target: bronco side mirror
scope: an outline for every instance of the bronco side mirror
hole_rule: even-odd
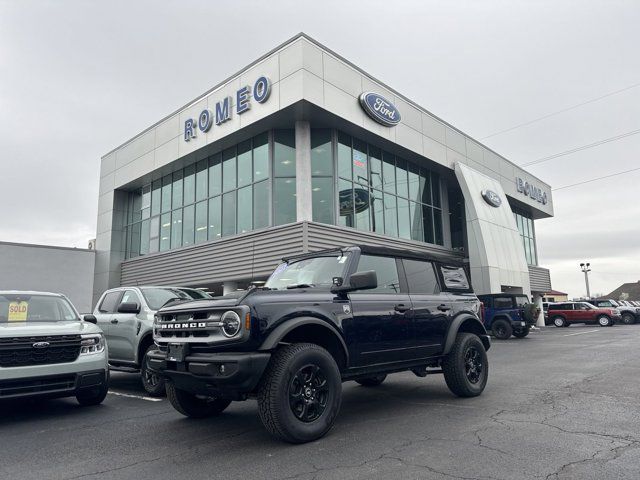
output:
[[[357,272],[351,275],[349,279],[349,284],[338,286],[334,284],[331,290],[333,293],[337,293],[341,292],[345,293],[358,290],[374,289],[378,287],[377,279],[377,275],[375,271],[365,271],[361,272]]]

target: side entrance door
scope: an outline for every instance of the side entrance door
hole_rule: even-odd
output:
[[[352,338],[348,338],[352,352],[353,366],[363,366],[401,361],[412,358],[413,353],[412,304],[403,280],[400,275],[401,261],[391,257],[368,255],[361,255],[356,271],[375,271],[377,275],[378,287],[371,290],[357,291],[350,294],[352,313],[352,324],[349,330]]]

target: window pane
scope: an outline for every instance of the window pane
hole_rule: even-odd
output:
[[[152,216],[160,214],[161,198],[161,181],[153,181],[152,187],[151,198],[151,214]]]
[[[371,213],[370,206],[369,193],[368,188],[355,184],[354,187],[354,205],[356,216],[356,228],[363,231],[370,231],[371,228],[370,223],[370,217]]]
[[[183,215],[183,246],[193,245],[194,241],[194,206],[193,204],[184,208]]]
[[[444,282],[446,288],[466,290],[469,289],[469,283],[466,272],[462,267],[445,266],[441,266],[441,271],[443,276]]]
[[[147,185],[142,188],[142,202],[141,209],[149,208],[151,204],[151,185]]]
[[[168,176],[163,177],[162,181],[161,196],[161,211],[166,212],[171,210],[171,184],[172,182],[171,175],[166,175]]]
[[[166,213],[161,216],[160,223],[160,251],[164,251],[169,250],[170,246],[171,213]]]
[[[435,243],[439,245],[444,245],[443,234],[442,215],[442,211],[438,209],[434,209],[434,221]]]
[[[238,187],[243,186],[252,182],[252,159],[251,140],[240,143],[238,146],[237,158],[238,166]]]
[[[431,173],[431,182],[433,206],[436,207],[441,207],[440,192],[440,188],[439,175],[435,174],[436,173]]]
[[[403,262],[407,279],[409,290],[410,293],[433,294],[439,292],[439,289],[436,275],[432,263],[423,261],[409,260],[404,259]]]
[[[395,195],[396,189],[396,181],[394,160],[394,156],[386,152],[383,152],[383,189],[387,192],[394,193]]]
[[[194,202],[195,196],[195,165],[191,165],[186,167],[184,171],[184,180],[183,193],[184,199],[183,204],[187,205]]]
[[[424,241],[428,243],[434,243],[433,217],[433,208],[429,206],[423,205],[422,207],[422,211],[424,230]]]
[[[396,160],[396,175],[397,191],[397,195],[407,198],[409,196],[408,191],[408,179],[407,164],[405,160],[398,158]]]
[[[295,158],[295,132],[292,128],[288,130],[274,130],[274,175],[277,177],[294,177],[296,173]]]
[[[316,178],[312,178],[312,209],[313,213],[312,217],[313,221],[329,224],[334,224],[334,205],[333,201],[334,197],[334,182],[332,177],[320,178],[314,177]]]
[[[182,209],[172,211],[172,216],[171,239],[171,248],[177,248],[182,246]]]
[[[207,233],[208,216],[207,215],[207,200],[200,202],[196,204],[195,215],[195,243],[199,243],[207,241],[208,236]]]
[[[338,175],[343,178],[351,180],[352,176],[351,139],[351,137],[338,131],[338,143],[337,147],[338,161]]]
[[[236,192],[235,191],[223,194],[222,203],[222,236],[234,235],[236,232]]]
[[[172,179],[173,183],[172,190],[172,207],[173,209],[181,207],[183,203],[183,174],[182,170],[181,170],[174,173]]]
[[[208,214],[209,219],[208,238],[210,240],[218,240],[221,236],[221,197],[217,196],[209,199]]]
[[[396,201],[396,197],[392,195],[388,194],[384,194],[384,206],[385,228],[385,234],[398,237],[397,210]]]
[[[274,180],[273,204],[274,218],[274,224],[278,225],[295,222],[296,218],[296,189],[295,179],[291,178],[278,178]]]
[[[207,198],[208,178],[208,160],[202,160],[197,163],[196,176],[196,202]]]
[[[432,205],[431,182],[431,177],[430,172],[424,169],[420,169],[420,183],[422,191],[422,203],[429,205]]]
[[[411,228],[410,221],[409,204],[408,200],[402,198],[398,198],[398,234],[400,238],[411,239]]]
[[[384,209],[383,196],[382,192],[376,190],[372,190],[370,194],[370,198],[372,213],[372,226],[371,230],[378,233],[384,233]]]
[[[141,223],[137,223],[129,227],[129,239],[128,258],[133,258],[138,256],[143,253],[140,250],[141,231],[140,233]],[[147,233],[147,245],[148,243],[148,231]]]
[[[237,221],[237,233],[244,233],[252,230],[253,226],[252,217],[252,209],[253,205],[252,196],[252,186],[248,186],[238,190],[237,195],[238,214]]]
[[[221,161],[222,155],[219,153],[214,155],[209,158],[209,196],[214,196],[220,194],[222,190],[222,168]]]
[[[424,182],[420,182],[419,168],[413,165],[409,165],[408,180],[409,193],[409,197],[412,201],[421,202],[422,195],[422,191],[424,187]]]
[[[142,198],[142,189],[130,193],[130,201],[128,210],[128,222],[131,223],[141,220]]]
[[[139,232],[140,236],[140,251],[139,249],[141,255],[149,253],[150,224],[150,220],[148,219],[142,221]]]
[[[254,184],[253,200],[254,204],[254,229],[264,228],[269,225],[269,183],[268,181],[265,181]]]
[[[268,139],[268,133],[266,132],[253,138],[253,155],[254,181],[257,182],[269,177]]]
[[[411,240],[424,241],[423,219],[422,216],[422,208],[420,205],[413,202],[410,202],[409,208],[411,225]]]
[[[382,167],[381,152],[379,149],[369,146],[370,175],[370,183],[374,188],[378,189],[382,189]]]
[[[312,176],[329,176],[333,175],[333,165],[331,139],[331,129],[311,129],[311,166]]]
[[[353,207],[354,207],[352,186],[351,182],[339,178],[338,183],[338,190],[339,214],[338,225],[353,227],[354,214]]]
[[[354,138],[352,153],[354,181],[368,186],[369,182],[367,160],[367,144]]]
[[[222,162],[223,184],[222,183],[223,191],[225,192],[236,188],[237,184],[236,180],[236,166],[235,147],[223,151]]]
[[[359,260],[357,271],[360,272],[372,270],[376,272],[378,285],[376,289],[366,290],[366,293],[398,293],[400,290],[399,279],[396,262],[395,258],[366,255],[362,255]]]

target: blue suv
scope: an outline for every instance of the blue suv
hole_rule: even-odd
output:
[[[483,303],[484,311],[484,324],[486,329],[491,331],[496,339],[508,339],[512,335],[518,338],[525,338],[529,333],[531,328],[535,323],[537,316],[536,311],[537,307],[529,301],[529,298],[523,294],[515,294],[501,293],[497,294],[478,295],[479,300]]]

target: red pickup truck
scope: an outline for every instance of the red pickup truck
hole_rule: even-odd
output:
[[[597,324],[601,326],[610,326],[620,319],[620,312],[614,308],[599,308],[587,302],[565,302],[561,303],[549,304],[547,315],[551,323],[558,327],[567,327],[572,323],[576,323]]]

